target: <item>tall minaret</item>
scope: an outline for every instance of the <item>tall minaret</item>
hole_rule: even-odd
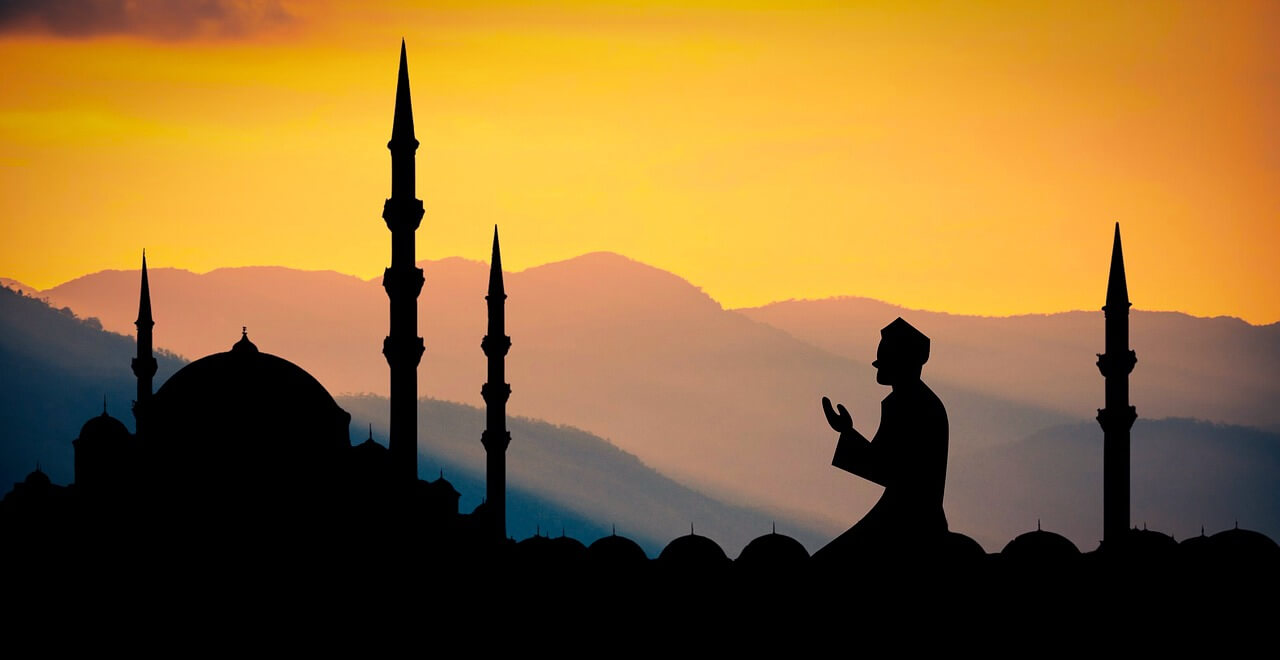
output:
[[[486,428],[482,435],[482,442],[487,454],[486,503],[491,519],[493,537],[499,540],[507,539],[505,520],[505,454],[511,438],[506,426],[506,405],[511,392],[510,385],[505,382],[505,357],[511,345],[510,337],[505,334],[505,301],[507,297],[504,288],[497,226],[495,226],[487,300],[488,312],[488,330],[480,345],[488,359],[488,378],[481,391],[486,404]]]
[[[137,392],[134,404],[135,431],[141,434],[143,424],[139,415],[139,405],[145,409],[146,402],[151,398],[153,391],[153,378],[157,371],[157,362],[153,355],[153,340],[152,331],[154,324],[152,316],[146,258],[144,249],[142,259],[140,294],[138,316],[135,322],[137,330],[137,356],[131,360],[132,370],[137,379]]]
[[[390,425],[389,450],[394,474],[407,481],[417,479],[417,368],[424,350],[423,338],[418,336],[417,302],[424,280],[423,271],[415,265],[415,233],[424,214],[423,204],[415,195],[415,153],[419,144],[414,135],[406,50],[402,39],[392,136],[388,144],[392,160],[392,178],[391,197],[385,201],[382,217],[392,234],[392,265],[385,270],[383,285],[390,300],[390,331],[384,342],[383,351],[390,368]]]
[[[1123,542],[1130,520],[1130,430],[1137,416],[1135,407],[1129,405],[1129,391],[1128,378],[1136,363],[1136,353],[1129,349],[1129,309],[1131,305],[1128,296],[1119,225],[1116,223],[1104,314],[1105,318],[1105,354],[1099,354],[1097,364],[1105,380],[1105,408],[1098,411],[1097,418],[1104,432],[1104,471],[1103,476],[1104,514],[1104,544],[1109,541],[1113,546]]]

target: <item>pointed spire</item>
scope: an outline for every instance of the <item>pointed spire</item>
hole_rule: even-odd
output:
[[[1118,221],[1115,225],[1112,256],[1106,298],[1106,306],[1110,307],[1115,306],[1117,312],[1121,306],[1126,310],[1130,304],[1128,295],[1119,224]]]
[[[369,430],[368,441],[373,441],[373,440],[372,426],[370,422],[369,426]]]
[[[493,239],[489,285],[489,296],[501,295],[505,297],[501,261],[498,228],[495,224]]]
[[[107,408],[107,396],[104,392],[103,399],[103,410],[102,414],[104,417],[108,415]]]
[[[142,253],[141,282],[138,317],[134,324],[140,327],[144,324],[152,325],[153,323],[149,287],[149,282],[145,251],[145,248]]]
[[[401,143],[409,144],[416,149],[418,143],[415,137],[407,62],[407,57],[405,43],[402,39],[393,125],[391,140],[389,146]]]

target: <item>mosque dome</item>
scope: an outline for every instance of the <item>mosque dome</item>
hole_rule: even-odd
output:
[[[1009,542],[1000,553],[1002,557],[1017,561],[1061,561],[1079,557],[1081,554],[1078,548],[1064,536],[1054,533],[1038,529],[1020,535]]]
[[[663,549],[658,558],[660,562],[676,565],[693,566],[701,566],[728,563],[728,558],[721,547],[714,541],[709,538],[691,533],[673,540]]]
[[[780,534],[775,531],[757,538],[746,545],[737,559],[737,563],[746,566],[766,566],[771,567],[801,564],[808,560],[810,556],[806,548],[792,537]]]
[[[52,485],[50,478],[40,468],[36,468],[34,471],[28,474],[23,483],[28,489],[37,488],[45,488]]]
[[[575,539],[565,536],[553,538],[536,533],[535,535],[517,543],[515,547],[516,555],[519,561],[537,565],[564,565],[577,563],[586,558],[587,551],[585,546]]]
[[[640,546],[632,540],[615,533],[596,540],[587,549],[587,556],[590,561],[604,565],[621,566],[643,563],[648,561],[648,556]]]
[[[1209,537],[1209,542],[1212,546],[1214,554],[1225,559],[1245,561],[1274,560],[1280,557],[1280,546],[1275,541],[1263,534],[1250,530],[1242,529],[1238,527],[1220,532]]]
[[[981,559],[986,557],[986,551],[977,541],[966,535],[953,531],[947,533],[942,542],[942,548],[945,555],[949,559],[965,561],[973,559]]]
[[[245,333],[230,351],[210,355],[192,362],[169,378],[143,409],[147,442],[167,467],[180,466],[184,471],[183,480],[203,474],[223,483],[235,483],[235,479],[257,471],[266,480],[286,479],[335,460],[350,446],[348,426],[351,418],[315,378],[290,361],[258,350]]]
[[[119,420],[109,415],[104,408],[102,414],[89,419],[82,427],[78,437],[79,441],[91,441],[125,439],[129,437],[130,433],[125,425]]]

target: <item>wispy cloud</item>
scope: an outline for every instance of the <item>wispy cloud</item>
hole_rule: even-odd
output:
[[[61,37],[80,38],[109,35],[131,35],[154,39],[179,40],[200,37],[237,38],[292,22],[295,18],[276,0],[0,0],[0,34],[49,34]]]

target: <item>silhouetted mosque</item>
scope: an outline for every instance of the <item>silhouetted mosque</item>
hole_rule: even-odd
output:
[[[382,282],[389,300],[389,331],[382,348],[390,373],[389,448],[369,438],[353,446],[348,437],[351,418],[317,380],[300,367],[255,345],[247,327],[228,335],[228,350],[192,361],[154,391],[153,318],[145,252],[142,261],[137,329],[135,433],[104,410],[86,421],[74,441],[74,484],[56,486],[39,467],[0,501],[0,533],[10,546],[24,539],[36,550],[70,551],[69,539],[95,544],[95,554],[176,562],[188,570],[202,558],[245,562],[278,551],[291,562],[310,561],[321,566],[376,547],[379,556],[408,561],[445,555],[454,560],[501,561],[520,567],[581,566],[709,571],[734,565],[718,543],[693,531],[670,542],[652,562],[636,542],[613,533],[587,545],[563,534],[510,541],[506,525],[506,452],[511,441],[505,410],[512,388],[505,381],[505,358],[512,344],[505,327],[505,299],[498,232],[495,225],[487,295],[488,329],[480,344],[488,363],[482,390],[487,412],[481,441],[486,453],[486,499],[470,515],[458,511],[459,493],[441,474],[436,480],[419,480],[417,458],[417,372],[426,344],[418,334],[417,301],[425,280],[415,264],[415,233],[425,212],[415,192],[415,137],[405,48],[402,41],[391,139],[392,185],[382,216],[391,234],[392,256]],[[1097,412],[1104,435],[1104,539],[1098,556],[1170,560],[1280,562],[1280,547],[1265,535],[1238,528],[1177,542],[1165,534],[1129,526],[1129,433],[1137,413],[1129,403],[1128,377],[1137,360],[1129,345],[1129,302],[1118,223],[1115,229],[1105,307],[1105,350],[1096,360],[1105,382],[1105,407]],[[1007,565],[1061,565],[1087,557],[1070,540],[1038,528],[1010,541],[997,558]],[[802,544],[774,530],[746,544],[735,563],[746,568],[782,569],[814,564]],[[928,536],[943,557],[978,565],[992,564],[983,548],[967,536],[948,530],[940,509],[941,480],[924,502],[941,535]],[[885,329],[885,336],[906,337],[916,361],[915,378],[928,352],[928,339],[900,318]],[[887,478],[856,455],[837,453],[836,463],[874,480]],[[945,473],[945,416],[941,417],[941,455],[928,469]],[[841,418],[827,405],[829,420]]]

